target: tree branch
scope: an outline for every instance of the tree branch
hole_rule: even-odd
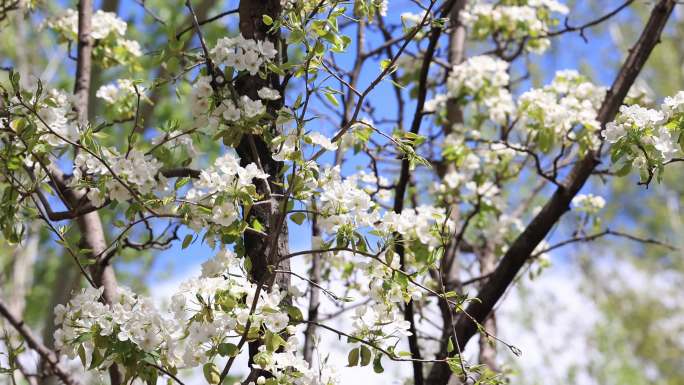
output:
[[[558,188],[551,198],[522,233],[515,240],[504,256],[491,277],[478,293],[479,301],[471,302],[465,311],[467,315],[461,314],[456,326],[456,340],[463,347],[478,330],[475,322],[482,323],[508,288],[537,246],[542,241],[564,213],[569,210],[571,200],[583,186],[599,162],[600,149],[596,151],[591,151],[575,165],[564,184]],[[676,0],[661,0],[653,9],[650,18],[639,39],[630,52],[611,87],[608,91],[599,111],[597,119],[603,127],[614,118],[628,91],[654,48],[659,41],[661,33],[675,6]],[[446,384],[450,376],[449,366],[443,363],[435,363],[428,379],[429,384]]]
[[[26,326],[23,321],[19,320],[13,315],[2,301],[0,301],[0,315],[2,315],[24,339],[30,348],[37,352],[43,361],[49,365],[49,366],[61,381],[68,385],[80,385],[80,382],[73,378],[72,375],[59,365],[59,360],[57,354],[43,345]]]

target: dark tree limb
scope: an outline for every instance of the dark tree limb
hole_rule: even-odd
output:
[[[423,110],[427,94],[429,71],[443,28],[433,27],[430,32],[430,39],[421,66],[416,107],[410,130],[414,135],[419,132],[424,115]],[[409,322],[409,333],[408,341],[411,357],[416,359],[412,362],[414,385],[424,385],[423,363],[420,361],[422,356],[419,344],[415,322],[415,315],[414,302],[410,299],[404,307],[404,319]],[[404,200],[410,177],[410,166],[408,158],[403,158],[401,164],[400,176],[396,186],[393,209],[395,213],[402,213],[404,206]],[[401,270],[405,268],[405,249],[400,235],[395,234],[395,251],[399,257]],[[442,9],[441,16],[443,17],[449,14],[456,0],[448,0]]]
[[[491,277],[478,293],[479,301],[471,302],[465,311],[469,316],[461,315],[456,326],[456,340],[463,347],[477,331],[477,326],[473,320],[482,323],[511,284],[539,243],[543,240],[565,212],[569,210],[569,206],[572,199],[584,185],[594,169],[599,163],[600,150],[588,153],[575,165],[564,183],[556,189],[555,193],[527,227],[515,240],[504,256]],[[648,21],[637,42],[632,48],[607,94],[599,111],[597,119],[603,127],[615,117],[629,90],[656,45],[676,3],[676,0],[661,0],[655,6]],[[447,384],[451,374],[447,363],[436,363],[431,370],[428,380],[429,384]]]
[[[202,25],[207,24],[220,19],[226,16],[238,13],[238,9],[231,9],[233,10],[226,11],[212,17],[199,21],[198,20],[198,25]],[[178,40],[186,33],[190,31],[194,28],[194,23],[180,31],[176,35],[176,39]]]

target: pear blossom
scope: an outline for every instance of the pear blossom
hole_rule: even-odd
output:
[[[590,214],[595,214],[599,211],[605,206],[606,202],[603,197],[592,194],[579,194],[572,199],[572,204],[574,208],[580,211],[586,212]]]
[[[326,150],[330,151],[334,151],[338,148],[337,143],[333,143],[330,139],[318,132],[312,132],[308,136],[312,143],[321,147]]]
[[[270,100],[277,100],[281,98],[281,96],[279,92],[278,91],[271,88],[265,87],[263,87],[258,90],[258,95],[261,99]]]
[[[447,80],[447,87],[451,96],[457,98],[469,95],[475,97],[479,95],[485,96],[498,93],[499,89],[506,86],[510,79],[507,71],[509,66],[508,62],[489,56],[483,55],[469,58],[464,62],[453,67]]]

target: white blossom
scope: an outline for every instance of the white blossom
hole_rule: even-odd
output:
[[[321,147],[326,150],[330,151],[334,151],[338,148],[337,143],[333,143],[330,139],[318,132],[313,132],[307,135],[312,143]]]
[[[591,214],[595,214],[599,212],[605,206],[606,202],[603,197],[591,194],[577,194],[572,200],[572,204],[575,209]]]
[[[470,58],[464,62],[453,67],[447,80],[447,86],[450,96],[456,98],[467,96],[489,95],[498,93],[500,88],[505,87],[509,81],[508,68],[509,64],[502,60],[489,56],[484,55],[482,56],[475,56]]]

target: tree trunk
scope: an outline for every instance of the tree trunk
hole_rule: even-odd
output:
[[[91,0],[80,0],[78,4],[78,36],[76,74],[74,92],[74,107],[76,111],[79,125],[83,128],[88,124],[89,106],[89,96],[91,85],[93,39],[91,35],[92,25],[93,4]],[[102,258],[107,245],[100,215],[96,210],[79,217],[76,221],[82,236],[81,243],[83,248],[88,250],[88,256],[92,259]],[[106,303],[112,303],[116,295],[117,287],[116,277],[112,266],[107,263],[103,264],[98,261],[91,265],[90,271],[96,285],[104,287],[103,297]],[[72,209],[77,209],[76,205],[88,203],[86,199],[81,199],[86,192],[66,188],[65,195],[70,202]],[[109,370],[111,385],[119,385],[123,377],[116,365],[112,365]]]
[[[274,274],[271,269],[290,271],[290,260],[279,262],[282,257],[288,254],[288,231],[286,218],[281,215],[283,199],[283,179],[280,175],[283,164],[273,159],[271,150],[264,138],[250,134],[245,134],[237,148],[243,166],[249,163],[260,165],[269,176],[268,181],[257,182],[257,192],[267,197],[269,196],[269,190],[279,198],[271,197],[271,205],[254,205],[249,214],[248,221],[257,220],[264,226],[264,232],[269,235],[267,239],[255,234],[245,233],[244,240],[247,257],[250,258],[252,267],[250,274],[252,280],[269,287],[276,283],[281,290],[289,288],[290,274]],[[276,47],[280,47],[279,32],[269,33],[270,27],[263,23],[263,15],[267,15],[275,20],[280,16],[281,8],[280,0],[241,0],[239,6],[239,30],[246,39],[270,40]],[[237,80],[236,89],[240,95],[246,95],[254,100],[258,99],[257,91],[264,86],[280,90],[279,77],[271,73],[265,80],[257,76],[245,76]],[[282,106],[283,95],[280,101],[267,103],[267,110],[272,113]],[[249,344],[250,363],[261,343],[256,341]],[[253,370],[249,378],[255,378],[260,375],[260,370]],[[275,135],[278,129],[274,122],[270,128]]]

